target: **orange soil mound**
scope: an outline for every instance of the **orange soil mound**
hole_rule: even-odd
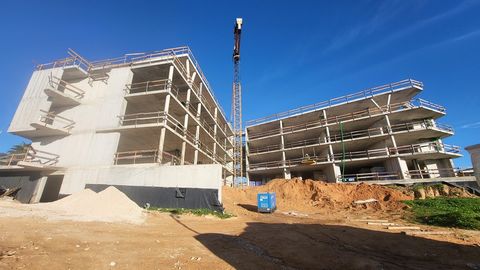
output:
[[[382,209],[400,209],[405,206],[400,201],[413,199],[413,195],[404,193],[402,191],[378,185],[359,183],[361,184],[327,183],[319,181],[294,179],[290,180],[280,179],[274,179],[263,186],[253,187],[242,189],[226,187],[223,190],[223,201],[227,211],[238,212],[238,205],[249,206],[256,206],[256,196],[258,192],[276,192],[278,210],[317,211],[323,209],[336,209],[365,208],[377,210]],[[353,201],[375,199],[379,202],[370,203],[363,205],[354,205]]]

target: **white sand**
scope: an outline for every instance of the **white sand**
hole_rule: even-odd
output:
[[[114,222],[122,222],[139,224],[144,222],[145,216],[142,208],[132,201],[123,193],[114,187],[110,187],[98,193],[96,193],[90,189],[86,189],[57,201],[51,203],[27,204],[22,204],[6,201],[0,201],[0,216],[37,216],[45,218],[49,220],[64,220],[87,221]]]

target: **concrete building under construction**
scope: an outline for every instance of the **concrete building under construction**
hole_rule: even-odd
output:
[[[245,130],[247,155],[246,169],[249,180],[264,182],[274,178],[286,178],[299,177],[333,182],[350,181],[362,181],[406,179],[417,179],[456,176],[452,159],[461,156],[459,147],[442,143],[443,138],[453,135],[453,128],[436,121],[447,113],[444,107],[416,97],[423,89],[423,83],[409,79],[376,87],[355,93],[248,122]]]
[[[232,175],[232,130],[201,69],[187,46],[148,53],[126,55],[122,57],[98,61],[89,61],[70,49],[69,57],[47,64],[38,65],[31,78],[9,128],[9,132],[31,140],[32,144],[25,152],[0,157],[0,173],[3,183],[24,181],[30,188],[22,188],[27,202],[48,201],[86,188],[101,189],[113,184],[140,203],[155,203],[160,200],[167,200],[161,206],[183,207],[202,206],[202,202],[221,201],[221,187]]]

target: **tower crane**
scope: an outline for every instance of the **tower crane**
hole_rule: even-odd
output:
[[[233,130],[234,134],[233,143],[233,184],[241,182],[243,186],[243,141],[242,137],[243,133],[242,124],[242,107],[240,73],[239,65],[240,63],[240,45],[242,26],[243,21],[242,18],[237,18],[235,22],[234,31],[234,44],[233,53],[234,73],[232,91],[232,107],[231,116],[233,124]]]

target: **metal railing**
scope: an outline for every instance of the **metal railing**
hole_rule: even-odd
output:
[[[442,106],[438,105],[433,106],[431,102],[427,107],[425,102],[421,102],[417,99],[408,102],[404,102],[381,106],[379,108],[375,107],[369,108],[363,110],[335,116],[331,116],[324,119],[317,120],[297,125],[283,127],[283,129],[278,128],[256,133],[249,133],[249,138],[250,140],[273,135],[280,135],[282,129],[284,134],[288,133],[315,128],[321,127],[332,124],[338,124],[341,122],[346,122],[358,120],[395,112],[422,107],[429,109],[435,107],[435,110],[444,113],[445,109],[441,110],[438,108],[443,108]]]
[[[71,66],[77,66],[83,69],[89,74],[99,70],[108,69],[119,67],[132,65],[138,63],[152,63],[163,58],[172,58],[172,62],[177,68],[186,78],[190,77],[183,63],[177,58],[180,56],[187,56],[193,64],[196,69],[198,74],[207,88],[207,90],[217,104],[218,108],[226,120],[226,115],[215,96],[213,95],[213,91],[200,66],[189,47],[185,46],[180,47],[171,48],[158,51],[129,54],[119,57],[95,61],[89,61],[82,57],[77,53],[71,49],[68,50],[69,57],[49,63],[37,65],[36,70],[43,70],[53,68]]]
[[[460,177],[471,176],[474,174],[472,173],[467,173],[463,171],[458,168],[433,169],[424,168],[426,169],[420,170],[409,170],[405,172],[412,179],[436,178],[439,177]]]
[[[66,118],[56,114],[53,112],[46,111],[44,110],[40,110],[41,114],[39,121],[44,124],[50,126],[54,128],[58,128],[65,129],[69,131],[74,127],[75,123],[73,120]]]
[[[134,126],[148,124],[158,124],[162,123],[166,120],[167,116],[165,112],[163,111],[159,111],[155,112],[152,112],[138,113],[122,115],[118,116],[119,120],[119,124],[122,126]]]
[[[251,120],[246,122],[246,126],[254,125],[270,121],[276,120],[294,115],[316,110],[354,101],[356,100],[368,98],[376,95],[388,93],[392,93],[401,89],[413,87],[423,89],[423,83],[412,79],[406,79],[401,81],[383,85],[371,88],[358,92],[318,103],[313,104],[301,107],[284,112],[257,119]]]
[[[40,165],[47,166],[52,166],[59,162],[59,155],[54,154],[47,152],[33,149],[32,147],[28,147],[23,153],[16,153],[0,156],[0,166],[14,166],[21,162],[35,163]]]
[[[337,177],[339,181],[349,182],[358,181],[368,181],[389,180],[396,180],[401,178],[399,173],[397,172],[372,172],[368,173],[364,173],[350,174],[341,175]]]
[[[453,133],[453,128],[447,125],[437,123],[433,124],[433,122],[428,120],[420,121],[398,124],[390,126],[392,133],[395,133],[407,131],[414,131],[424,129],[437,129],[448,132]],[[304,147],[316,145],[327,144],[333,142],[338,142],[342,141],[342,134],[334,134],[334,135],[309,139],[286,143],[285,144],[283,149],[287,150],[296,147]],[[343,135],[343,140],[346,141],[369,138],[384,135],[388,135],[388,125],[383,127],[371,128],[369,129],[346,132]],[[249,154],[255,154],[278,150],[282,150],[282,144],[274,144],[262,147],[249,149]]]
[[[172,81],[167,79],[161,79],[163,80],[158,80],[141,82],[129,84],[126,85],[125,90],[126,94],[143,93],[154,91],[158,91],[167,90],[170,88],[172,88],[178,91],[176,86],[172,84]]]
[[[428,143],[415,144],[397,147],[384,148],[363,150],[364,151],[350,151],[343,153],[335,153],[332,160],[329,154],[322,156],[301,157],[287,160],[284,163],[282,160],[278,161],[273,161],[253,163],[250,160],[249,169],[256,169],[260,168],[265,169],[288,166],[306,164],[310,165],[328,162],[337,162],[342,160],[347,161],[352,161],[362,159],[382,158],[429,153],[438,153],[459,154],[460,150],[460,147],[436,142]]]
[[[49,75],[49,84],[53,89],[68,95],[76,99],[81,99],[85,96],[85,91],[55,76],[51,75],[50,77]]]
[[[165,152],[161,152],[157,150],[139,150],[135,151],[127,151],[119,152],[115,153],[114,158],[114,165],[131,164],[156,163],[162,162],[160,164],[171,165],[181,165],[181,159],[175,155]],[[190,165],[191,163],[184,161],[184,165]]]

